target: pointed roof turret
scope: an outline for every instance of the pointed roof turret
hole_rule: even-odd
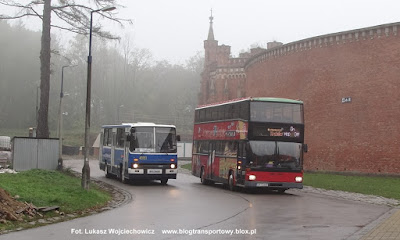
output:
[[[213,23],[212,8],[211,10],[211,16],[209,17],[210,21],[210,24],[208,36],[207,40],[215,40],[214,38],[213,27]]]

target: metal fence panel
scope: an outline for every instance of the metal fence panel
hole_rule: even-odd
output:
[[[181,158],[191,158],[192,156],[192,143],[177,143],[177,149],[178,157]]]
[[[12,160],[13,169],[17,171],[21,171],[28,170],[33,168],[37,168],[37,143],[36,139],[22,138],[14,138],[13,141],[13,162]]]
[[[192,143],[185,143],[185,149],[184,156],[187,158],[191,158],[192,156]]]
[[[13,158],[12,161],[13,169],[17,171],[23,171],[33,169],[43,169],[54,170],[57,168],[58,158],[58,139],[40,139],[32,138],[15,137],[13,140],[13,149],[12,147],[13,155],[12,153]]]
[[[57,169],[58,163],[58,140],[52,139],[38,139],[38,167],[36,168],[43,169],[53,170]]]

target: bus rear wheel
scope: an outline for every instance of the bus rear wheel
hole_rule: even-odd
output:
[[[228,184],[229,190],[234,191],[235,189],[234,182],[234,178],[232,173],[230,173],[229,176],[228,180]]]
[[[203,185],[207,185],[208,183],[208,182],[205,178],[205,173],[204,168],[201,168],[200,178],[201,182]]]
[[[105,176],[106,178],[110,178],[111,176],[109,172],[109,169],[107,165],[105,165],[105,169],[104,170]]]

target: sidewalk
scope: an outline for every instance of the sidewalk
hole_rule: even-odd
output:
[[[353,235],[346,240],[400,240],[400,208],[394,208],[384,214],[379,218],[368,225]]]

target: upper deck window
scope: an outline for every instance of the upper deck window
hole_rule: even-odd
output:
[[[251,102],[250,107],[250,121],[257,122],[265,122],[288,123],[296,123],[303,124],[303,105],[299,104],[286,103],[272,102]]]

